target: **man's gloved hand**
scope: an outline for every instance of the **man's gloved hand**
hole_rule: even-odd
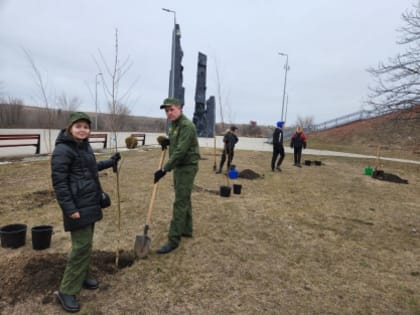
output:
[[[303,143],[303,147],[305,150],[307,145],[306,142]]]
[[[157,142],[161,145],[162,149],[163,150],[167,149],[167,148],[170,144],[170,143],[169,139],[165,136],[158,136],[157,138]]]
[[[159,170],[154,173],[154,183],[157,183],[161,178],[165,176],[167,172],[163,169]]]
[[[121,158],[121,156],[119,152],[117,152],[113,154],[110,158],[114,160],[116,162],[118,162]]]

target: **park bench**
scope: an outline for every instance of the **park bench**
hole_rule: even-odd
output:
[[[131,136],[136,138],[139,144],[141,141],[142,145],[145,145],[145,142],[146,134],[142,133],[135,133],[131,134]]]
[[[35,154],[40,154],[40,134],[1,134],[0,137],[0,147],[10,147],[31,146],[35,146],[36,150]],[[7,143],[2,142],[7,140]]]
[[[107,140],[108,136],[105,132],[105,134],[90,134],[89,138],[89,142],[92,143],[103,143],[103,149],[105,149],[107,145]]]

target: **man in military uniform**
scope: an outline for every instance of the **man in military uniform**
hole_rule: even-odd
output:
[[[173,170],[173,175],[175,195],[175,200],[173,204],[173,214],[169,230],[167,243],[160,247],[156,252],[160,254],[166,254],[177,248],[182,237],[192,237],[193,228],[192,225],[192,214],[191,195],[195,176],[198,170],[198,163],[200,158],[199,147],[195,125],[182,113],[182,107],[177,99],[171,98],[166,98],[160,108],[165,110],[166,116],[170,121],[169,134],[169,138],[159,136],[158,141],[164,151],[169,145],[169,158],[161,170],[157,170],[154,174],[154,183],[158,182],[168,172]]]

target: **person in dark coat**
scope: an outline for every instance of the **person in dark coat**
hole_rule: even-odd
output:
[[[276,123],[276,127],[273,133],[273,153],[271,163],[271,168],[274,173],[275,169],[275,167],[278,171],[282,171],[280,167],[285,156],[285,153],[283,143],[283,130],[282,130],[284,123],[284,121],[279,121]],[[280,157],[276,165],[276,161],[278,156],[280,156]]]
[[[297,129],[295,133],[291,138],[291,140],[290,147],[294,149],[294,166],[301,167],[301,162],[302,148],[306,148],[307,143],[305,134],[304,134],[302,129],[301,127],[297,127]]]
[[[238,138],[236,134],[236,130],[239,129],[235,126],[231,126],[227,131],[223,137],[224,147],[221,157],[221,159],[219,169],[216,173],[221,173],[223,169],[223,166],[225,162],[227,156],[227,166],[229,170],[234,156],[234,149],[235,145],[238,141]]]
[[[111,158],[97,162],[88,140],[91,130],[91,120],[87,114],[80,112],[76,112],[71,114],[67,128],[60,131],[56,141],[51,160],[52,180],[56,198],[62,211],[64,227],[71,235],[72,247],[60,286],[59,291],[55,293],[58,301],[67,312],[76,312],[80,311],[80,305],[76,299],[77,295],[83,287],[87,289],[94,289],[98,288],[97,280],[89,278],[89,265],[92,249],[92,242],[94,230],[94,224],[101,219],[103,215],[100,203],[102,191],[98,176],[98,171],[116,166],[121,155],[117,152]]]

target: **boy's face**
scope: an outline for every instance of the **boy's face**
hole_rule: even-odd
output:
[[[71,127],[70,131],[73,136],[76,140],[83,140],[88,138],[90,134],[90,126],[88,122],[84,120],[80,120],[80,121],[75,122]]]

